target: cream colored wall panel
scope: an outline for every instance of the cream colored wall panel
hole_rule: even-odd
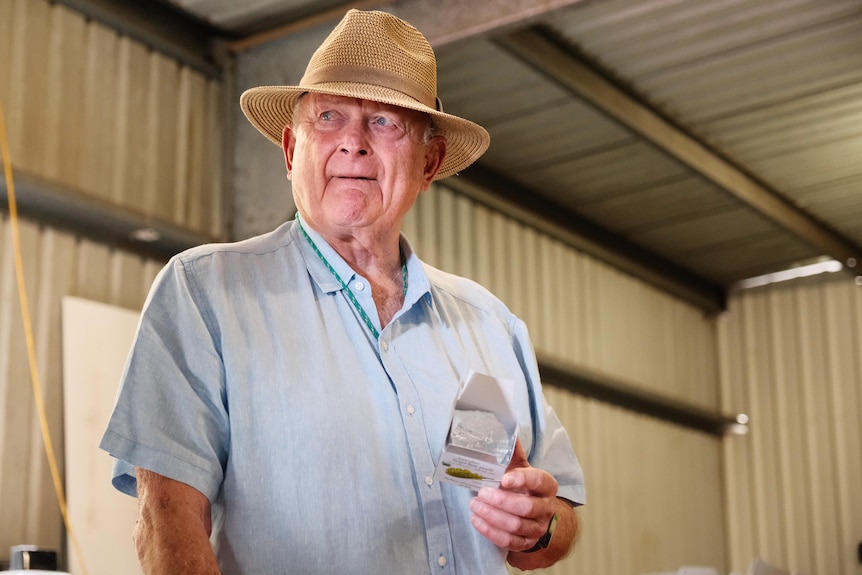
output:
[[[15,38],[12,32],[16,5],[12,2],[8,1],[0,2],[0,54],[12,55],[12,50],[13,42]],[[5,58],[0,58],[0,78],[12,79],[11,67],[13,59],[10,57]],[[12,82],[0,82],[0,102],[3,102],[4,106],[11,102],[11,94]]]
[[[61,416],[63,396],[60,383],[62,379],[62,362],[50,353],[39,353],[40,350],[59,350],[61,345],[61,334],[58,328],[61,322],[60,308],[53,304],[69,275],[63,265],[58,265],[57,258],[62,256],[64,250],[74,247],[74,242],[67,236],[51,230],[38,229],[30,224],[29,242],[38,249],[27,263],[37,267],[37,271],[27,285],[30,298],[30,313],[34,334],[34,342],[37,353],[37,363],[43,402],[48,421],[53,449],[57,455],[58,472],[63,476],[65,466],[63,456],[64,439]],[[30,435],[30,477],[34,481],[28,501],[28,516],[27,520],[28,536],[35,540],[48,525],[50,533],[61,537],[62,528],[58,521],[58,506],[52,479],[49,475],[39,420],[34,416],[31,424]],[[31,396],[30,405],[34,405]]]
[[[112,201],[140,212],[143,207],[144,194],[142,189],[144,160],[146,149],[140,146],[146,120],[141,112],[146,109],[147,81],[149,76],[148,49],[124,36],[116,39],[117,60],[116,75],[116,106],[115,121],[112,126],[114,133],[112,139],[115,143],[109,194]]]
[[[145,114],[146,125],[141,144],[148,150],[144,155],[144,211],[165,220],[171,220],[173,213],[170,202],[163,197],[173,192],[173,179],[176,168],[176,150],[177,140],[175,132],[177,110],[175,104],[176,90],[180,66],[175,62],[154,52],[150,56],[148,64],[148,95]]]
[[[552,324],[555,328],[556,341],[548,347],[550,353],[558,357],[575,362],[585,362],[588,355],[588,343],[591,339],[587,329],[589,308],[586,292],[586,268],[590,260],[583,256],[578,256],[572,248],[556,243],[556,268],[559,274],[559,281],[556,287],[559,315],[554,313],[555,320]]]
[[[491,230],[492,212],[483,206],[472,206],[472,218],[465,216],[465,223],[473,228],[473,238],[475,243],[474,256],[472,264],[472,276],[480,285],[490,286],[492,280],[494,267],[493,263],[487,255],[493,252],[493,241]]]
[[[213,163],[207,154],[207,149],[211,142],[208,132],[208,117],[202,104],[209,101],[206,79],[185,69],[181,76],[184,84],[188,84],[189,99],[187,104],[189,133],[185,135],[184,141],[188,142],[187,160],[183,168],[184,176],[181,187],[177,189],[177,198],[183,198],[185,203],[177,212],[181,219],[189,223],[193,229],[209,229],[207,205],[211,198],[211,190],[207,189],[208,178],[206,176],[207,172],[214,172],[218,163]]]
[[[541,307],[553,303],[541,301],[542,287],[548,280],[547,270],[540,265],[541,261],[539,250],[540,239],[535,229],[530,227],[523,227],[520,236],[514,247],[513,257],[517,265],[513,283],[521,288],[518,294],[517,305],[524,320],[528,325],[541,326]]]
[[[462,263],[468,260],[472,249],[471,242],[464,242],[461,234],[462,230],[457,219],[455,206],[456,202],[454,195],[444,194],[436,194],[426,191],[424,195],[435,204],[435,211],[439,216],[435,218],[438,229],[436,235],[438,239],[440,267],[454,273],[458,273]]]
[[[61,298],[65,295],[74,295],[139,310],[149,286],[162,264],[86,241],[22,220],[20,224],[22,254],[41,385],[53,443],[61,474],[64,466],[64,440],[62,426]],[[63,528],[36,415],[13,262],[9,219],[4,215],[0,220],[0,415],[0,507],[3,511],[3,520],[0,524],[0,557],[7,557],[9,548],[14,544],[31,543],[62,550]]]
[[[3,346],[3,352],[0,356],[0,377],[2,384],[3,442],[0,481],[0,504],[3,510],[4,521],[0,522],[0,541],[5,542],[15,533],[28,533],[28,496],[32,493],[29,456],[30,452],[30,431],[32,423],[32,394],[30,390],[20,309],[18,303],[17,288],[13,272],[12,247],[9,237],[8,227],[4,226],[2,236],[4,241],[0,263],[2,292],[2,313],[0,317],[0,342]],[[22,229],[22,236],[30,237],[30,228]],[[33,276],[31,267],[25,278],[32,282]]]
[[[708,409],[718,408],[716,342],[712,319],[696,309],[576,251],[539,231],[464,199],[439,184],[421,195],[405,223],[405,233],[424,260],[442,269],[470,277],[490,289],[527,323],[538,350],[562,360],[581,365]]]
[[[560,338],[553,335],[562,322],[555,320],[554,316],[557,310],[561,310],[562,302],[558,297],[557,286],[561,280],[561,270],[555,265],[558,243],[543,235],[537,235],[536,263],[540,280],[538,284],[535,298],[537,304],[535,312],[537,323],[535,328],[530,331],[531,337],[536,341],[535,345],[541,345],[543,349],[551,350],[557,347]]]
[[[47,3],[17,1],[13,11],[11,33],[11,60],[8,80],[11,86],[8,103],[4,102],[8,125],[10,147],[13,151],[13,163],[35,170],[41,167],[46,134],[41,130],[32,128],[41,124],[41,117],[49,88],[45,63],[48,58],[50,12]]]
[[[851,534],[845,538],[837,537],[837,555],[851,558],[856,549],[852,534],[859,536],[857,540],[862,540],[862,494],[858,487],[862,472],[862,456],[855,457],[851,454],[862,454],[862,426],[859,421],[862,410],[862,353],[858,352],[862,344],[862,308],[858,294],[859,289],[851,290],[846,285],[830,284],[823,288],[825,317],[831,318],[828,327],[828,363],[831,368],[830,386],[833,411],[831,420],[835,444],[835,498],[838,503],[838,534]],[[848,386],[842,382],[852,382]]]
[[[207,103],[204,119],[204,130],[200,138],[205,158],[201,171],[203,179],[199,194],[202,217],[201,231],[206,232],[213,238],[228,238],[225,208],[227,201],[225,174],[222,161],[225,138],[229,138],[230,130],[225,126],[224,115],[224,107],[222,95],[224,88],[219,82],[208,80],[205,86],[205,98]]]
[[[410,215],[410,220],[405,222],[405,232],[407,229],[407,225],[411,224],[415,227],[409,229],[413,232],[406,235],[413,243],[414,249],[419,249],[420,244],[422,247],[422,254],[426,249],[430,253],[433,260],[425,260],[434,265],[438,265],[432,262],[439,260],[439,255],[435,241],[438,235],[433,228],[436,224],[435,203],[435,198],[427,192],[420,194],[415,205]]]
[[[724,550],[724,523],[721,501],[721,457],[720,440],[697,432],[683,431],[676,427],[576,396],[557,388],[547,387],[546,395],[566,424],[587,476],[588,504],[579,510],[582,523],[582,536],[575,553],[557,566],[539,572],[554,575],[591,573],[638,574],[647,572],[674,570],[683,564],[715,567],[722,573],[727,572]]]
[[[815,279],[757,289],[736,295],[718,325],[723,409],[750,413],[752,433],[744,439],[727,442],[725,449],[730,555],[734,567],[741,571],[755,555],[810,575],[857,573],[856,546],[862,538],[862,498],[857,487],[862,483],[862,425],[858,416],[862,397],[862,368],[859,358],[862,347],[862,291],[849,280]]]
[[[179,76],[178,99],[177,140],[179,144],[177,151],[178,159],[176,166],[174,186],[174,212],[181,221],[187,221],[194,227],[200,225],[201,207],[195,203],[200,197],[198,189],[202,182],[200,171],[202,164],[202,153],[204,126],[202,120],[199,100],[203,95],[204,84],[198,75],[187,69],[182,69]]]
[[[4,418],[0,438],[4,446],[1,476],[11,480],[0,489],[0,502],[11,525],[0,534],[3,543],[32,541],[57,548],[61,535],[59,513],[47,464],[34,401],[17,287],[9,293],[4,290],[4,306],[13,320],[6,347],[9,351],[0,368],[7,386],[1,400],[8,417]],[[22,253],[34,341],[37,351],[56,349],[59,343],[56,330],[59,325],[57,311],[49,303],[56,289],[62,285],[63,265],[55,261],[56,253],[69,243],[51,232],[44,232],[31,223],[23,222],[20,227]],[[44,404],[49,417],[48,424],[55,450],[62,454],[62,434],[60,424],[61,394],[58,387],[60,362],[48,353],[37,353],[37,361]],[[6,285],[15,284],[9,228],[4,220],[3,233],[6,240],[1,274]],[[64,463],[58,461],[61,474]]]
[[[13,165],[16,169],[140,213],[213,236],[223,236],[221,84],[129,38],[84,17],[70,9],[46,0],[3,0],[0,27],[0,92],[5,112]]]
[[[526,239],[525,228],[520,222],[510,221],[502,221],[503,228],[502,233],[506,239],[505,243],[501,243],[505,248],[505,252],[500,254],[500,260],[497,260],[497,266],[503,260],[505,267],[505,277],[498,277],[498,280],[507,284],[506,293],[506,302],[515,314],[519,315],[529,325],[533,325],[526,300],[525,283],[531,281],[525,272],[526,256]]]
[[[83,240],[78,247],[77,259],[81,264],[77,271],[75,282],[75,294],[69,294],[100,302],[113,303],[108,301],[111,283],[110,257],[111,249],[103,245]]]
[[[831,572],[835,565],[830,558],[839,556],[838,510],[834,496],[837,489],[837,471],[834,460],[835,453],[833,448],[823,449],[827,446],[836,446],[833,430],[833,414],[835,407],[832,398],[830,381],[833,377],[828,360],[828,335],[821,294],[808,288],[800,292],[799,308],[801,345],[799,351],[803,394],[803,404],[809,407],[809,416],[804,427],[809,464],[802,469],[807,478],[808,490],[807,497],[816,513],[812,513],[811,533],[814,555],[811,570],[817,573]],[[776,434],[781,433],[782,428],[794,422],[776,422]]]
[[[506,217],[496,212],[491,212],[490,217],[489,235],[491,240],[490,251],[480,256],[488,259],[491,272],[489,281],[485,286],[495,293],[500,299],[511,306],[514,300],[512,276],[510,272],[511,238],[509,230],[509,223]]]
[[[113,176],[113,165],[116,161],[114,151],[117,147],[115,126],[117,122],[117,93],[114,80],[119,59],[116,34],[112,31],[97,25],[89,25],[86,30],[86,51],[82,56],[85,61],[85,72],[82,81],[83,97],[82,124],[83,130],[80,136],[80,144],[83,149],[81,156],[82,169],[80,182],[75,182],[84,190],[102,199],[110,199]]]
[[[189,198],[186,187],[188,174],[187,169],[192,157],[191,143],[189,141],[192,119],[192,90],[190,74],[187,70],[180,70],[177,80],[176,92],[177,96],[177,111],[176,124],[174,128],[174,135],[177,142],[176,154],[177,160],[175,167],[173,182],[170,188],[172,201],[172,213],[187,217],[189,208],[188,204]]]
[[[66,10],[52,9],[50,15],[48,57],[44,65],[52,88],[46,92],[46,107],[42,118],[43,132],[48,135],[44,142],[42,172],[48,179],[73,182],[79,180],[81,152],[80,138],[84,131],[81,121],[81,115],[75,112],[81,109],[83,92],[80,88],[80,80],[84,72],[84,62],[80,55],[84,52],[86,23],[83,17]]]

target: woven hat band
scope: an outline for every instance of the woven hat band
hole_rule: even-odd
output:
[[[422,84],[402,75],[388,70],[350,65],[337,65],[307,71],[300,82],[299,86],[313,90],[317,85],[338,82],[360,84],[367,84],[372,87],[382,87],[391,89],[401,93],[432,109],[436,109],[436,94],[429,93],[424,88]]]

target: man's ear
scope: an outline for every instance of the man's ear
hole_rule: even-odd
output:
[[[284,125],[282,137],[282,147],[283,149],[288,180],[291,176],[295,139],[291,125]]]
[[[423,186],[423,190],[428,188],[442,165],[446,154],[446,138],[441,136],[435,136],[428,145],[428,150],[425,157],[425,164]]]

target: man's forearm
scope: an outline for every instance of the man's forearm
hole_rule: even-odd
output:
[[[146,575],[166,575],[180,573],[187,575],[216,575],[220,573],[209,539],[211,528],[211,519],[209,502],[203,494],[188,486],[143,469],[137,470],[139,514],[134,533],[134,538],[139,560]]]
[[[509,564],[521,570],[530,570],[548,567],[563,559],[573,550],[581,529],[577,512],[568,502],[558,498],[556,508],[558,522],[549,546],[545,549],[531,553],[527,553],[512,551],[508,553],[507,560]]]

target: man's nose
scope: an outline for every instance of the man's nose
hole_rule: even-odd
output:
[[[364,121],[353,121],[346,126],[343,132],[342,137],[341,152],[345,154],[356,154],[362,156],[368,155],[370,150],[368,128]]]

